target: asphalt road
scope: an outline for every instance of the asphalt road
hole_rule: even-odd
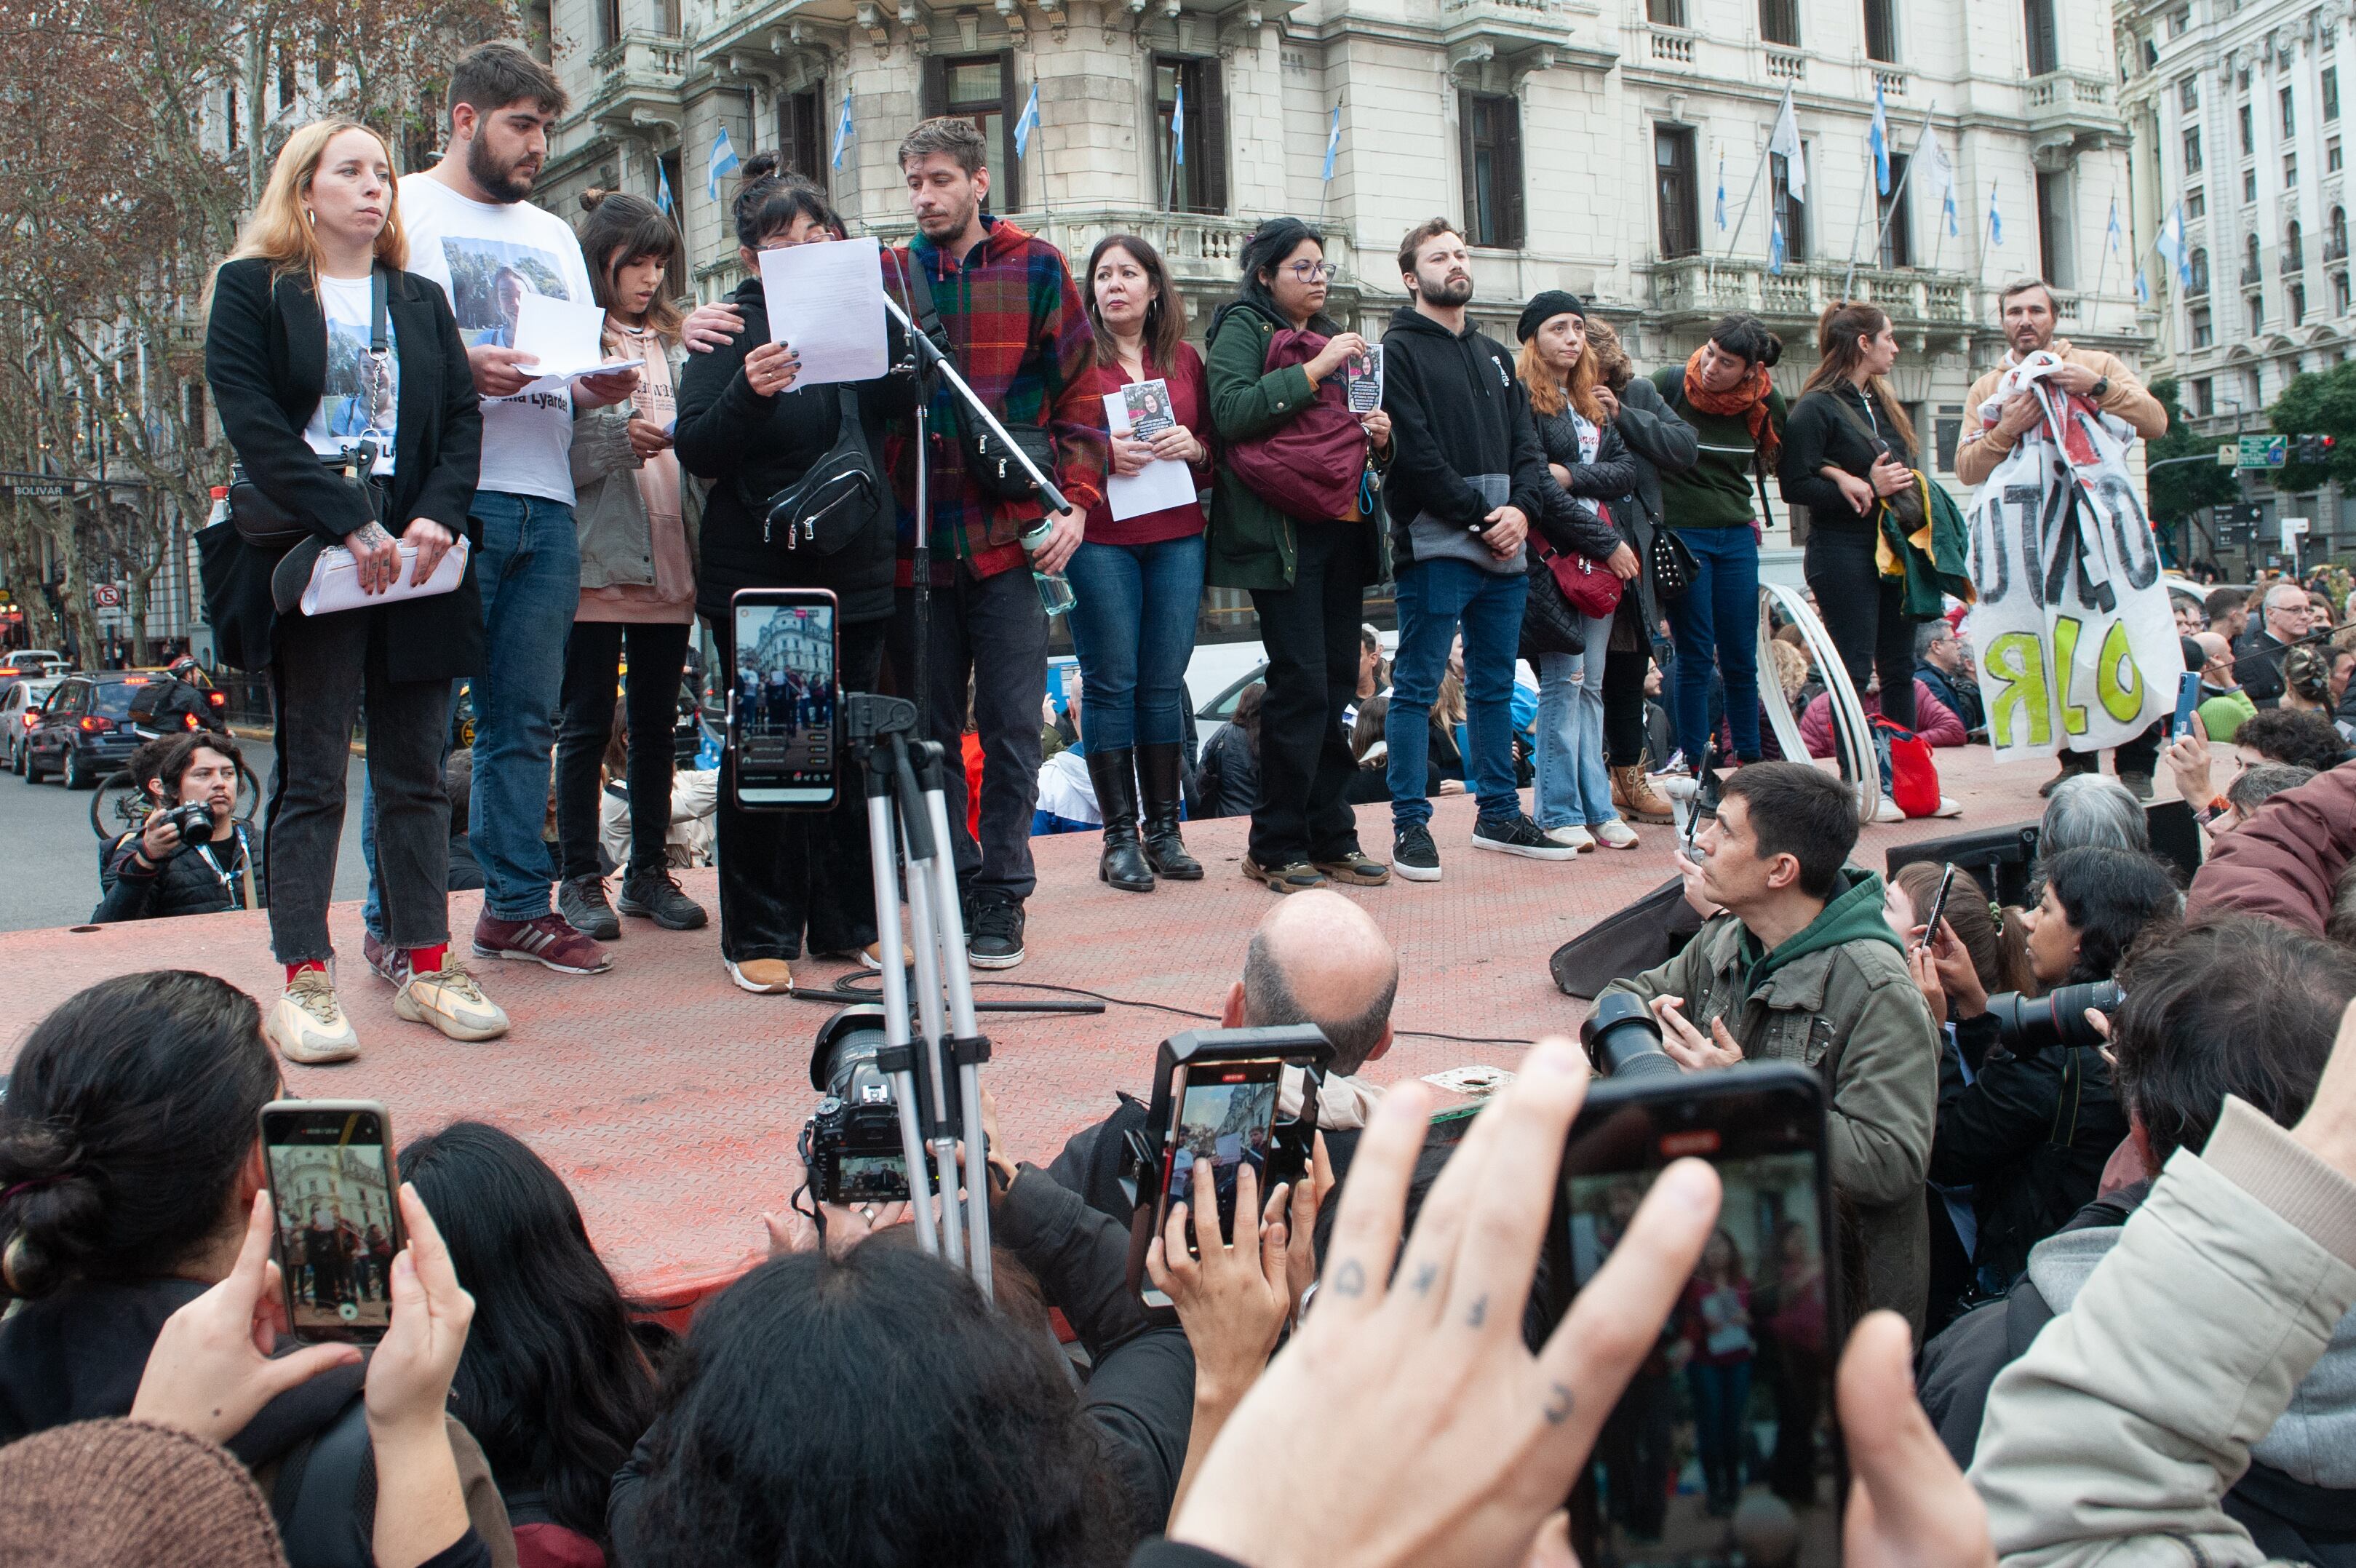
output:
[[[100,843],[90,825],[91,791],[70,792],[52,779],[29,786],[22,779],[0,770],[0,929],[59,927],[87,922],[99,898],[97,855]],[[364,773],[356,757],[348,775],[348,803],[334,897],[339,900],[361,898],[366,891],[366,873],[359,844],[359,802]],[[266,790],[273,759],[267,743],[241,742],[244,760]]]

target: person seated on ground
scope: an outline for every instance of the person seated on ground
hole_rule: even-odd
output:
[[[174,970],[118,976],[76,993],[35,1026],[17,1056],[0,1113],[0,1289],[17,1301],[0,1325],[0,1443],[75,1422],[123,1416],[133,1411],[141,1369],[170,1317],[236,1269],[266,1188],[257,1117],[284,1090],[253,998],[212,976]],[[257,1474],[281,1518],[357,1515],[363,1539],[374,1493],[363,1488],[364,1445],[341,1441],[372,1421],[359,1365],[336,1368],[249,1411],[227,1444]],[[499,1561],[513,1562],[512,1537],[479,1447],[454,1416],[447,1429],[473,1521]]]
[[[2187,919],[2198,919],[2226,908],[2267,917],[2319,937],[2329,933],[2342,883],[2356,862],[2356,766],[2320,772],[2307,784],[2277,793],[2233,832],[2215,842],[2188,890]]]
[[[1363,704],[1378,695],[1387,695],[1390,688],[1391,662],[1383,657],[1379,632],[1371,623],[1362,623],[1360,629],[1360,651],[1357,682],[1352,700],[1344,706],[1343,720],[1345,729],[1355,731],[1356,719]]]
[[[351,1345],[313,1345],[272,1357],[262,1350],[284,1326],[284,1308],[270,1260],[272,1219],[268,1199],[257,1197],[230,1273],[166,1319],[140,1374],[127,1419],[97,1419],[52,1427],[0,1449],[0,1563],[11,1568],[286,1568],[288,1557],[268,1498],[229,1444],[252,1446],[252,1422],[270,1402],[327,1373],[356,1369],[362,1353]],[[466,1341],[470,1304],[421,1200],[406,1190],[399,1197],[411,1234],[386,1335],[370,1354],[365,1377],[370,1521],[365,1532],[348,1525],[331,1541],[326,1520],[306,1520],[293,1535],[300,1563],[363,1563],[370,1568],[492,1568],[493,1552],[471,1522],[444,1413],[453,1371]]]
[[[477,1439],[496,1477],[515,1534],[520,1568],[596,1568],[604,1561],[608,1498],[613,1478],[654,1418],[655,1374],[634,1336],[628,1304],[589,1241],[577,1206],[562,1179],[529,1147],[503,1129],[463,1120],[409,1143],[399,1155],[401,1176],[442,1219],[449,1254],[460,1278],[471,1282],[475,1308],[469,1345],[457,1368],[449,1407]]]
[[[1928,687],[1933,696],[1956,716],[1967,732],[1984,730],[1986,724],[1976,676],[1969,650],[1951,622],[1943,617],[1922,622],[1917,629],[1917,664],[1915,672],[1918,687]]]
[[[1392,1045],[1391,1014],[1400,977],[1398,952],[1374,919],[1355,901],[1331,890],[1312,890],[1282,899],[1264,916],[1247,944],[1243,972],[1224,998],[1218,1028],[1312,1024],[1321,1028],[1333,1050],[1318,1101],[1318,1128],[1334,1179],[1346,1176],[1361,1128],[1383,1090],[1359,1075],[1368,1063],[1380,1059]],[[1054,1179],[1126,1227],[1136,1205],[1119,1181],[1120,1154],[1129,1130],[1143,1127],[1148,1107],[1124,1092],[1111,1116],[1074,1134],[1047,1170]],[[1150,1067],[1151,1054],[1140,1054],[1140,1069]]]
[[[714,859],[719,770],[677,767],[672,775],[669,815],[665,835],[665,865],[670,871],[711,865]],[[631,805],[626,771],[628,736],[624,715],[617,714],[604,763],[604,781],[599,799],[599,846],[604,860],[617,867],[628,865],[632,851]]]
[[[1913,682],[1916,709],[1914,733],[1934,747],[1957,746],[1967,743],[1966,725],[1935,694],[1919,675]],[[1836,754],[1830,695],[1826,692],[1810,702],[1801,718],[1802,734],[1812,757],[1829,757]],[[1859,702],[1869,720],[1880,714],[1879,693],[1876,691],[1863,693]]]
[[[2104,1167],[2127,1131],[2104,1054],[2094,1047],[2005,1038],[1967,951],[1951,929],[1943,928],[1927,953],[1914,955],[1913,972],[1935,1015],[1954,1012],[1959,1060],[1943,1057],[1940,1102],[1928,1173],[1934,1185],[1972,1187],[1976,1224],[1973,1256],[1977,1289],[1989,1296],[2008,1290],[2026,1265],[2029,1251],[2094,1197]],[[2132,943],[2174,924],[2181,897],[2164,867],[2147,854],[2084,847],[2045,858],[2043,900],[2024,916],[2030,975],[2038,991],[2112,979]]]
[[[1032,835],[1101,831],[1104,822],[1092,776],[1082,750],[1080,679],[1076,669],[1070,676],[1071,693],[1066,715],[1072,727],[1069,744],[1046,756],[1037,775]]]
[[[2356,985],[2356,956],[2252,917],[2228,916],[2168,934],[2135,953],[2122,975],[2128,997],[2111,1023],[2118,1090],[2128,1116],[2133,1171],[2030,1252],[2027,1272],[2004,1297],[1970,1312],[1922,1352],[1922,1401],[1958,1464],[1970,1465],[1980,1448],[1990,1387],[2051,1321],[2074,1311],[2099,1264],[2116,1249],[2171,1155],[2208,1144],[2232,1097],[2276,1123],[2290,1125],[2308,1108]],[[2271,1557],[2328,1564],[2346,1561],[2346,1521],[2356,1513],[2356,1314],[2327,1328],[2329,1343],[2289,1404],[2251,1449],[2249,1468],[2224,1496],[2223,1508]],[[2178,1314],[2174,1294],[2147,1306],[2158,1317]]]
[[[454,747],[444,765],[445,791],[450,801],[451,827],[447,891],[481,891],[486,881],[473,851],[466,826],[471,800],[473,756],[471,747]]]
[[[1387,779],[1389,694],[1386,692],[1364,702],[1351,732],[1351,747],[1358,770],[1344,790],[1344,799],[1352,804],[1377,803],[1391,799]],[[1464,703],[1462,682],[1451,671],[1443,674],[1429,721],[1428,794],[1434,798],[1462,795],[1466,789],[1459,741],[1462,733],[1459,723],[1450,723],[1447,714],[1462,712]]]
[[[1201,762],[1196,773],[1195,795],[1199,807],[1193,815],[1205,818],[1248,816],[1258,798],[1259,772],[1259,725],[1266,691],[1265,682],[1253,680],[1239,693],[1232,717],[1204,744]]]
[[[2258,712],[2255,704],[2235,681],[2233,660],[2229,641],[2216,631],[2204,631],[2190,639],[2201,650],[2201,694],[2196,712],[2211,742],[2232,744],[2243,723]]]
[[[1749,764],[1726,779],[1717,813],[1696,840],[1700,894],[1721,911],[1669,962],[1606,988],[1646,1003],[1662,1024],[1664,1049],[1689,1072],[1751,1060],[1790,1060],[1820,1069],[1827,1080],[1829,1173],[1863,1262],[1862,1308],[1892,1307],[1919,1330],[1926,1306],[1927,1231],[1922,1196],[1939,1079],[1933,1022],[1909,972],[1900,940],[1884,919],[1881,879],[1845,865],[1859,832],[1855,800],[1843,782],[1806,763]]]
[[[2318,711],[2283,706],[2262,711],[2245,723],[2237,734],[2236,744],[2267,760],[2308,768],[2321,773],[2336,768],[2350,757],[2350,746],[2328,714]]]
[[[205,732],[173,738],[154,759],[155,772],[145,779],[145,788],[159,803],[137,833],[118,840],[106,870],[107,886],[91,919],[96,924],[268,907],[263,833],[232,818],[239,779],[231,743]],[[210,812],[209,836],[189,843],[166,817],[171,808],[200,801]]]

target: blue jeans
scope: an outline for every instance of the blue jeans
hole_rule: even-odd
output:
[[[1579,655],[1543,655],[1538,658],[1539,695],[1537,726],[1534,820],[1543,831],[1569,826],[1596,827],[1618,819],[1611,800],[1611,785],[1603,738],[1603,688],[1605,663],[1613,621],[1608,617],[1586,618],[1583,627],[1585,651]]]
[[[1744,1438],[1752,1369],[1752,1362],[1747,1359],[1718,1366],[1696,1360],[1686,1369],[1695,1412],[1695,1443],[1710,1499],[1730,1503],[1740,1494],[1744,1479]]]
[[[1726,714],[1737,755],[1753,760],[1762,754],[1756,665],[1759,574],[1759,543],[1749,526],[1676,530],[1676,536],[1690,549],[1697,569],[1687,594],[1672,601],[1671,620],[1676,650],[1673,714],[1678,744],[1688,766],[1698,767],[1710,728],[1708,716],[1709,675],[1714,662],[1724,680]]]
[[[528,920],[551,912],[552,863],[543,838],[566,643],[579,598],[580,559],[571,506],[541,498],[477,490],[470,508],[483,532],[476,564],[486,619],[485,668],[472,679],[476,727],[469,839],[485,877],[485,911],[497,920]]]
[[[1483,820],[1511,820],[1521,812],[1513,759],[1511,705],[1521,618],[1528,586],[1523,573],[1495,574],[1464,561],[1443,558],[1414,564],[1398,572],[1396,596],[1399,629],[1387,725],[1387,779],[1397,830],[1429,822],[1429,717],[1459,624],[1463,630],[1467,720],[1466,779]]]
[[[1184,673],[1193,651],[1205,573],[1205,536],[1199,533],[1141,546],[1083,542],[1066,567],[1076,600],[1067,618],[1085,687],[1083,750],[1117,750],[1183,740],[1185,706]]]

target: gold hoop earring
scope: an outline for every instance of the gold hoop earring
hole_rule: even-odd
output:
[[[316,210],[308,209],[304,209],[304,215],[308,225],[316,228]]]

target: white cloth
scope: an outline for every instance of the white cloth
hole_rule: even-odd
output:
[[[317,279],[327,333],[327,376],[322,398],[304,430],[305,441],[323,456],[339,457],[347,447],[365,441],[376,443],[380,452],[371,473],[381,476],[393,473],[399,376],[396,341],[391,316],[386,317],[387,352],[380,363],[370,351],[372,296],[370,279]]]
[[[525,291],[554,295],[583,305],[594,304],[592,285],[577,239],[557,216],[527,202],[496,205],[469,200],[427,173],[415,173],[399,182],[400,208],[411,248],[411,270],[439,284],[450,298],[461,338],[468,346],[513,346],[517,304]],[[569,456],[573,414],[569,387],[536,388],[509,398],[484,398],[479,489],[574,502]]]
[[[1084,756],[1069,747],[1044,762],[1039,773],[1036,809],[1074,822],[1100,823],[1102,819]]]
[[[666,835],[666,860],[674,870],[713,865],[718,769],[680,769],[674,773],[669,824]],[[627,868],[632,855],[630,806],[626,789],[617,783],[600,791],[600,841],[605,851],[616,865]]]

